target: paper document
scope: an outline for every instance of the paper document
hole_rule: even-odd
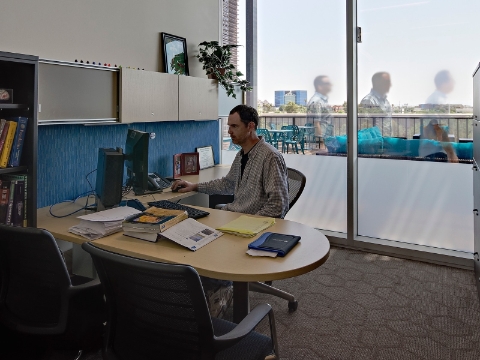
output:
[[[278,253],[274,252],[258,250],[252,249],[250,249],[246,251],[247,254],[253,256],[260,256],[273,257],[277,257]]]
[[[260,218],[243,215],[228,223],[216,229],[227,233],[244,237],[251,237],[272,226],[275,222],[275,218],[262,217]]]
[[[82,236],[90,240],[95,240],[122,230],[122,222],[126,217],[142,212],[138,210],[130,207],[124,206],[77,217],[81,220],[79,224],[71,227],[68,231],[77,235]]]
[[[195,251],[221,236],[223,235],[223,233],[205,225],[191,218],[188,218],[159,234],[160,235],[190,249],[190,250]]]
[[[132,207],[124,206],[114,208],[81,216],[78,217],[79,219],[98,222],[97,221],[103,222],[112,221],[122,221],[129,216],[140,213],[142,212]]]

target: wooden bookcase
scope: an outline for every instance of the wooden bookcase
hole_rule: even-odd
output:
[[[28,174],[27,189],[27,214],[29,227],[36,227],[37,199],[37,141],[38,137],[37,118],[37,113],[38,95],[37,91],[38,67],[38,56],[33,56],[4,52],[0,52],[0,88],[13,89],[13,104],[4,104],[0,103],[0,118],[6,118],[22,116],[28,118],[27,129],[20,163],[20,167],[9,167],[4,169],[0,169],[0,176],[4,174]]]

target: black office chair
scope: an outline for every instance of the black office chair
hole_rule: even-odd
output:
[[[284,299],[288,301],[288,307],[290,312],[295,311],[298,307],[298,302],[293,295],[276,288],[272,287],[272,283],[273,282],[269,281],[264,283],[259,282],[255,282],[249,283],[249,288],[251,291],[273,295]],[[293,207],[302,193],[305,187],[306,181],[306,177],[300,171],[291,168],[287,168],[288,173],[289,197],[289,210]]]
[[[132,258],[100,249],[89,243],[84,243],[81,248],[90,253],[105,291],[108,314],[107,327],[102,356],[106,360],[181,359],[227,359],[234,360],[263,359],[274,351],[278,359],[278,351],[273,311],[269,305],[263,304],[256,307],[237,325],[223,320],[210,317],[199,275],[191,266],[167,264]],[[252,331],[266,315],[269,315],[271,338]]]
[[[52,235],[44,230],[32,228],[24,228],[0,225],[0,324],[13,334],[23,339],[28,339],[29,347],[33,344],[46,348],[76,350],[92,348],[101,344],[106,314],[102,288],[99,281],[76,276],[70,277],[61,253]],[[77,353],[77,360],[81,355],[81,350]]]

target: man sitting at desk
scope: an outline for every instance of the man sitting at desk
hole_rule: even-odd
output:
[[[280,218],[284,218],[289,206],[287,168],[282,155],[262,138],[257,136],[256,131],[258,124],[258,112],[253,108],[246,105],[239,105],[231,110],[228,118],[229,134],[233,143],[242,147],[237,154],[227,175],[223,178],[196,184],[181,180],[174,183],[172,189],[180,187],[179,192],[197,191],[211,195],[217,194],[224,195],[234,194],[234,201],[222,208],[229,211]]]

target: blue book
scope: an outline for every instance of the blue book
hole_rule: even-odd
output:
[[[20,166],[20,161],[24,142],[26,134],[26,130],[28,121],[28,118],[24,117],[19,117],[10,120],[17,122],[17,126],[15,135],[11,150],[8,166],[13,167]]]
[[[248,245],[249,249],[261,250],[263,251],[276,252],[279,257],[283,257],[298,243],[301,238],[300,236],[289,235],[269,232],[266,232],[257,239]]]

